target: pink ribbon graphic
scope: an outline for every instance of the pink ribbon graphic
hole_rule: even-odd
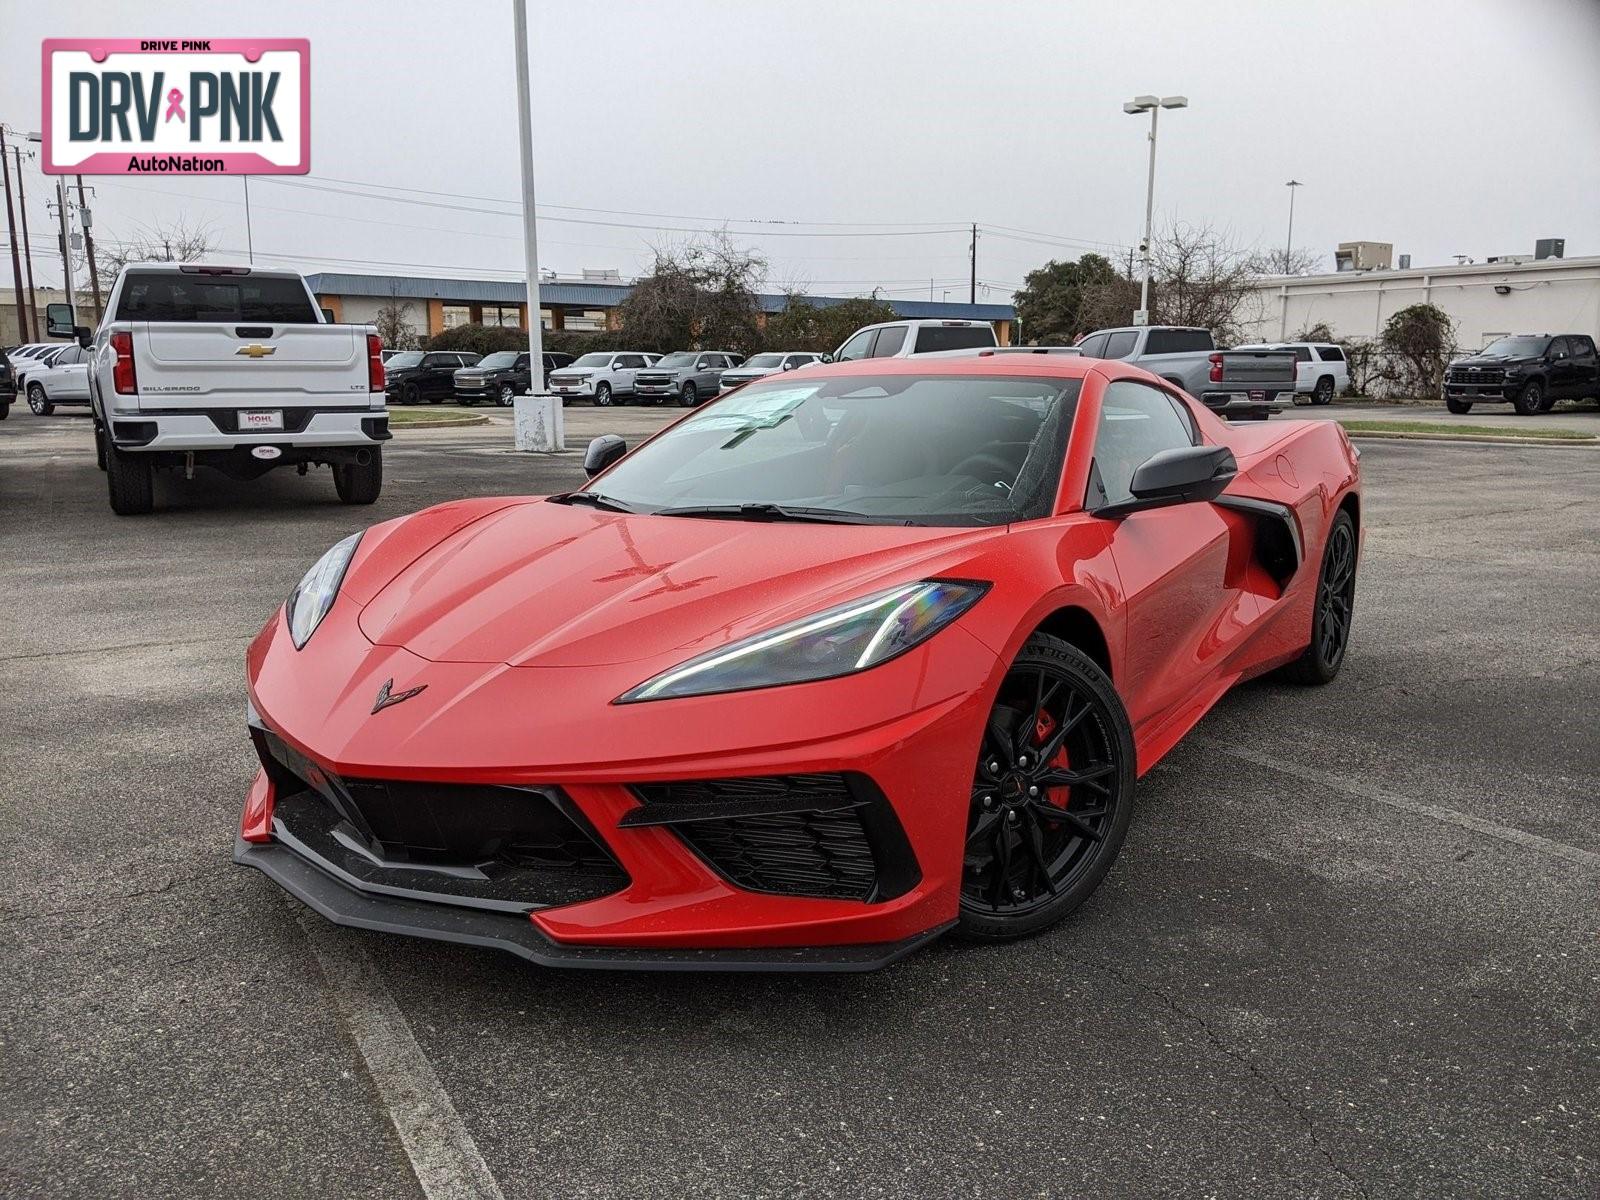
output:
[[[182,106],[183,94],[181,90],[174,88],[168,94],[169,105],[163,121],[169,122],[175,117],[181,121],[187,120]]]

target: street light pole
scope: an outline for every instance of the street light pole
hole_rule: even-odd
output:
[[[538,396],[529,448],[557,452],[565,450],[563,406],[560,398],[550,396],[544,380],[539,268],[538,264],[530,85],[526,0],[513,0],[520,148],[520,161],[530,364],[530,387]],[[538,430],[545,421],[543,437]]]
[[[1288,227],[1284,264],[1284,274],[1289,275],[1292,270],[1292,247],[1295,189],[1304,185],[1299,181],[1292,179],[1284,185],[1290,189],[1290,197]]]
[[[1140,95],[1123,105],[1123,112],[1130,114],[1150,112],[1149,151],[1147,185],[1146,219],[1141,250],[1143,266],[1140,307],[1134,318],[1135,325],[1149,324],[1149,293],[1152,269],[1151,245],[1153,237],[1153,201],[1159,110],[1163,108],[1173,109],[1187,107],[1187,98],[1183,96],[1158,97],[1153,95]]]

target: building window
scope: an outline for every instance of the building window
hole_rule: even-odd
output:
[[[506,328],[521,328],[520,309],[514,305],[503,305],[485,304],[482,306],[483,324],[490,326],[496,326]]]
[[[602,310],[585,310],[583,311],[568,311],[565,315],[565,329],[575,331],[604,331],[606,327],[606,312]]]
[[[544,330],[549,331],[554,329],[554,320],[552,310],[548,308],[540,308],[540,315],[541,325]]]
[[[442,308],[442,325],[444,329],[451,329],[471,323],[471,315],[469,306],[445,304]]]

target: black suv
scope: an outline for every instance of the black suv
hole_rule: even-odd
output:
[[[526,393],[530,387],[530,351],[502,351],[492,353],[477,362],[454,373],[454,394],[461,403],[468,406],[474,405],[480,400],[492,400],[504,407],[510,407],[516,395]],[[540,387],[544,391],[550,371],[573,364],[574,355],[547,351],[543,356],[544,372]]]
[[[1594,340],[1586,334],[1561,335],[1518,335],[1499,338],[1476,355],[1451,362],[1445,374],[1444,397],[1450,413],[1469,414],[1475,402],[1511,403],[1520,415],[1533,415],[1549,411],[1557,399],[1600,397],[1600,362]]]
[[[16,397],[15,378],[11,362],[4,349],[0,347],[0,421],[9,416],[10,408]]]
[[[438,404],[452,397],[454,373],[460,368],[476,364],[481,357],[475,353],[455,351],[403,351],[392,356],[384,366],[386,377],[386,391],[389,402],[410,405],[426,400]]]

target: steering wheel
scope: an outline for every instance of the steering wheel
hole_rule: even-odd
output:
[[[1001,455],[987,451],[981,451],[969,456],[953,466],[949,473],[953,475],[965,475],[992,483],[1004,483],[1009,487],[1014,480],[1015,472],[1013,463]]]

